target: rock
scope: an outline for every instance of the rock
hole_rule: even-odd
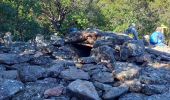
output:
[[[48,76],[55,77],[57,77],[60,73],[62,71],[66,68],[64,68],[64,63],[60,63],[52,65],[47,71],[48,75]]]
[[[16,54],[12,54],[4,53],[5,54],[0,54],[0,63],[3,64],[11,65],[14,64],[26,62],[30,60],[30,57],[28,56],[20,56]]]
[[[52,62],[52,61],[49,57],[41,56],[39,57],[35,57],[31,59],[30,63],[34,65],[46,65]]]
[[[121,86],[119,87],[114,87],[110,88],[107,92],[106,90],[105,93],[103,95],[103,99],[107,100],[111,100],[115,99],[115,98],[120,96],[127,92],[128,91],[128,87],[125,87]]]
[[[89,80],[90,78],[90,77],[87,72],[83,72],[85,71],[78,69],[75,68],[71,69],[67,69],[61,72],[60,74],[60,78],[62,78],[66,80],[73,80],[80,79]]]
[[[20,64],[15,64],[11,66],[6,66],[5,65],[6,69],[11,70],[17,70],[21,67],[25,66],[29,66],[31,64],[27,63],[18,63]]]
[[[72,61],[65,61],[61,60],[61,61],[54,62],[54,63],[51,67],[47,69],[48,75],[49,76],[53,77],[57,77],[60,73],[62,71],[69,68],[69,66],[75,66],[75,63]]]
[[[170,96],[170,91],[167,91],[166,93],[154,95],[148,97],[147,100],[169,100]]]
[[[94,48],[91,50],[91,56],[95,58],[98,63],[101,62],[99,63],[103,62],[101,63],[106,63],[107,67],[111,70],[113,70],[115,61],[114,55],[114,51],[111,47],[107,46],[100,46],[102,47]]]
[[[159,68],[147,67],[141,70],[141,74],[139,80],[140,78],[141,83],[146,84],[161,84],[159,85],[164,84],[169,84],[170,82],[170,71],[169,70],[164,68]]]
[[[146,63],[144,62],[148,63],[151,62],[152,58],[151,60],[151,55],[147,54],[145,54],[138,57],[135,57],[135,62],[140,63]]]
[[[131,63],[121,62],[116,62],[115,64],[114,75],[116,79],[121,80],[127,80],[135,78],[137,78],[140,72],[141,68],[136,65]]]
[[[78,62],[82,64],[91,64],[91,63],[95,64],[96,62],[94,57],[83,57],[79,59],[78,58]]]
[[[170,89],[170,88],[168,88],[170,86],[162,85],[144,85],[142,88],[142,93],[148,95],[161,94],[167,92],[165,91],[169,91],[167,90]]]
[[[114,82],[114,79],[112,73],[106,72],[99,72],[95,74],[93,74],[92,78],[95,82],[96,81],[103,83],[110,83]]]
[[[8,71],[2,71],[0,74],[0,78],[6,79],[17,80],[19,78],[18,71],[16,70],[10,70]]]
[[[121,45],[125,42],[129,40],[133,40],[127,35],[119,33],[107,32],[103,32],[101,33],[100,34],[100,38],[106,40],[111,41],[113,45]]]
[[[104,84],[99,82],[95,82],[93,83],[96,88],[106,91],[110,90],[110,89],[113,87],[107,84]]]
[[[122,85],[124,85],[128,87],[129,87],[129,91],[132,92],[141,92],[142,88],[143,88],[143,84],[141,84],[141,82],[137,79],[132,79],[134,80],[130,80],[124,81]]]
[[[58,46],[63,46],[65,43],[64,39],[56,35],[51,35],[50,40],[52,41],[50,41],[52,45],[56,46],[60,47]]]
[[[79,80],[78,80],[71,82],[68,86],[68,90],[70,91],[78,97],[82,98],[80,99],[93,100],[100,100],[100,99],[95,88],[91,82],[87,81]]]
[[[57,96],[59,97],[54,97],[50,99],[43,99],[46,100],[72,100],[67,96]]]
[[[126,94],[120,97],[119,100],[148,100],[146,99],[147,97],[147,96],[143,94],[137,93],[129,93],[127,94]]]
[[[143,42],[139,40],[133,40],[131,41],[125,42],[121,48],[120,53],[120,57],[121,55],[122,60],[126,60],[130,57],[134,57],[139,56],[144,54],[145,48]]]
[[[57,59],[71,59],[76,57],[79,55],[75,52],[74,48],[68,45],[68,46],[59,47],[57,51],[53,52],[52,56]]]
[[[29,82],[25,83],[25,89],[21,92],[18,93],[14,96],[13,96],[12,100],[24,100],[22,99],[31,100],[42,100],[45,98],[43,97],[44,95],[45,90],[55,87],[58,85],[56,82],[51,82],[51,81],[49,82],[44,82],[38,83],[40,82],[36,83],[38,82]]]
[[[32,66],[24,66],[19,68],[18,70],[20,79],[24,82],[29,82],[36,81],[38,79],[46,76],[46,70],[43,68],[39,66],[34,66],[36,65]]]
[[[0,65],[0,71],[5,71],[6,69],[4,65]]]
[[[62,86],[56,86],[58,87],[51,88],[46,90],[44,93],[45,98],[53,96],[60,96],[62,94],[63,90],[64,87]]]
[[[1,84],[0,85],[0,100],[8,99],[9,98],[14,95],[20,91],[22,91],[24,88],[24,84],[18,81],[14,80],[6,80]]]
[[[99,39],[98,41],[97,39],[93,46],[93,48],[95,48],[106,45],[110,46],[114,46],[113,41],[112,43],[112,39],[111,41],[104,39]]]
[[[87,71],[93,70],[99,67],[97,66],[99,65],[89,64],[83,64],[82,66],[82,70]]]

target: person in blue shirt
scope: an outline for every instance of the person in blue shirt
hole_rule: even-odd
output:
[[[69,29],[69,32],[73,33],[78,31],[79,30],[75,27],[73,27]]]
[[[165,39],[164,34],[162,32],[160,27],[158,27],[155,32],[152,33],[150,37],[150,44],[155,45],[155,46],[158,45],[159,46],[164,45]]]
[[[138,33],[136,27],[136,26],[133,22],[125,32],[125,34],[133,34],[133,38],[134,40],[138,40]]]

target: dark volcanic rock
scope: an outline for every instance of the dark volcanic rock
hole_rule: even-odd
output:
[[[144,85],[142,88],[142,93],[146,94],[147,95],[160,94],[164,93],[169,90],[167,89],[170,89],[169,86],[163,85]]]
[[[143,42],[139,40],[133,40],[131,41],[125,42],[121,48],[120,54],[122,59],[123,60],[127,60],[129,56],[130,57],[134,57],[139,56],[144,54],[145,48]]]
[[[57,77],[60,73],[62,71],[65,69],[64,66],[64,64],[54,64],[54,65],[50,67],[47,71],[48,72],[48,76],[55,77]]]
[[[84,64],[89,64],[94,63],[95,65],[96,61],[94,57],[83,57],[79,59],[78,62]]]
[[[59,47],[57,51],[53,52],[52,56],[56,58],[57,59],[70,59],[74,58],[78,56],[78,54],[76,53],[74,48],[68,45],[68,46]]]
[[[60,74],[60,78],[62,78],[66,80],[71,80],[82,79],[86,80],[90,79],[90,77],[87,72],[85,72],[82,70],[74,68],[70,69],[68,69],[61,72]]]
[[[147,67],[143,69],[142,69],[140,77],[140,81],[145,84],[161,84],[159,85],[164,84],[169,84],[170,82],[170,71],[168,69],[160,68]]]
[[[48,82],[44,81],[46,82],[29,82],[25,84],[25,88],[24,91],[18,93],[14,96],[13,96],[12,100],[43,100],[44,98],[44,94],[45,90],[55,87],[58,85],[56,82],[51,82],[53,81]]]
[[[143,88],[143,84],[141,84],[141,83],[138,79],[135,79],[131,80],[124,81],[123,85],[127,86],[128,88],[129,86],[129,91],[132,92],[141,92],[142,88]]]
[[[46,90],[44,93],[45,98],[53,96],[60,96],[62,94],[64,87],[62,86],[56,86],[58,87],[51,88]]]
[[[17,80],[19,78],[18,71],[16,70],[10,70],[8,71],[2,71],[0,74],[0,78],[7,79]]]
[[[119,87],[113,87],[106,91],[105,92],[103,95],[103,99],[107,100],[111,100],[115,99],[115,98],[120,96],[127,92],[128,91],[128,87],[125,87],[121,86]]]
[[[0,71],[5,71],[6,69],[4,65],[0,65]]]
[[[0,63],[2,64],[6,64],[10,65],[20,63],[26,62],[30,60],[31,58],[28,56],[20,56],[16,54],[12,54],[4,53],[5,54],[0,54]]]
[[[87,81],[79,80],[75,80],[77,81],[74,81],[68,85],[68,90],[72,92],[75,96],[82,98],[80,99],[89,100],[100,100],[100,99],[95,88],[91,82]]]
[[[148,100],[146,95],[137,93],[129,93],[127,94],[126,94],[119,98],[119,100]],[[152,100],[152,99],[151,98],[151,100]]]
[[[20,79],[24,82],[28,82],[35,81],[38,79],[46,76],[46,70],[43,68],[39,66],[22,66],[24,67],[20,67],[18,70]]]
[[[119,80],[125,80],[132,79],[138,77],[140,72],[141,68],[136,65],[131,63],[121,62],[116,62],[114,72],[115,78],[117,78]]]
[[[18,81],[14,80],[4,80],[4,82],[0,84],[0,100],[5,100],[12,96],[18,92],[23,90],[24,88],[24,84]]]
[[[35,57],[31,59],[30,63],[34,65],[46,65],[52,62],[52,61],[49,57],[41,56],[39,57]]]
[[[63,46],[65,43],[64,39],[59,37],[60,36],[54,35],[53,34],[50,38],[51,42],[52,45],[57,46]]]
[[[103,83],[110,83],[114,82],[114,79],[112,73],[106,72],[99,72],[95,74],[93,74],[92,78],[95,82],[96,81]]]
[[[56,77],[61,73],[59,72],[66,70],[64,69],[69,69],[69,66],[75,66],[75,63],[72,61],[56,61],[58,62],[54,62],[54,63],[48,70],[47,68],[48,76],[55,77]]]
[[[105,84],[97,82],[95,82],[93,83],[96,88],[106,91],[110,90],[112,87],[112,86]]]
[[[154,95],[148,97],[147,100],[169,100],[170,96],[170,91],[166,91],[168,92],[162,94]]]
[[[112,70],[113,70],[115,61],[114,55],[114,51],[111,47],[104,45],[106,46],[101,46],[97,48],[93,48],[91,51],[91,52],[92,57],[96,57],[95,58],[98,63],[102,63],[101,62],[106,64],[109,69]]]

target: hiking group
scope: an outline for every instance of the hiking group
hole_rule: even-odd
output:
[[[165,46],[165,39],[164,32],[162,27],[157,27],[155,31],[156,32],[153,32],[149,37],[147,34],[147,37],[149,41],[148,41],[150,45],[155,46]],[[128,34],[132,34],[133,35],[133,39],[135,40],[139,40],[138,35],[137,28],[136,30],[136,26],[133,22],[128,28],[127,30],[126,28],[125,34],[130,35]]]

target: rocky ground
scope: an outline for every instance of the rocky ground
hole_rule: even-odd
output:
[[[60,38],[56,36],[52,36],[51,40],[47,41],[41,40],[34,43],[20,43],[22,42],[15,43],[9,48],[1,46],[0,49],[0,100],[170,100],[170,53],[161,52],[148,48],[146,48],[141,40],[137,41],[133,40],[127,36],[120,34],[116,34],[108,32],[103,32],[99,30],[87,30],[81,32],[71,33],[64,38]]]

